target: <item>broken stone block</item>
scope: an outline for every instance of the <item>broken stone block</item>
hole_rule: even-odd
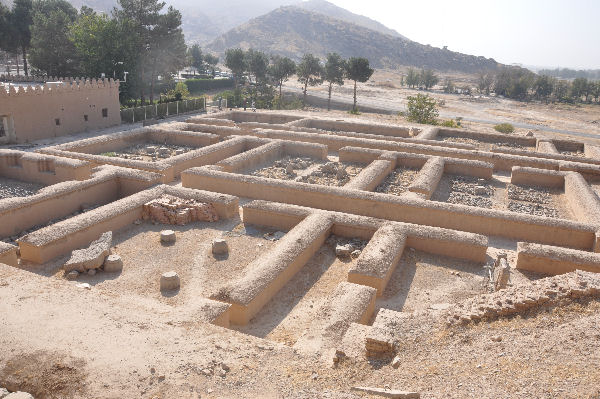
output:
[[[148,203],[143,206],[143,219],[150,220],[164,224],[179,225],[184,225],[191,222],[198,221],[206,221],[211,222],[218,221],[219,218],[213,205],[189,199],[183,199],[173,196],[165,195]]]
[[[78,271],[74,270],[71,271],[67,273],[66,272],[65,278],[68,280],[76,280],[79,276],[80,273]]]
[[[112,233],[110,230],[109,232],[103,233],[98,240],[92,242],[88,248],[76,250],[73,251],[70,258],[63,267],[66,272],[74,270],[81,272],[86,272],[87,270],[100,268],[103,264],[105,259],[110,253],[110,248],[112,244]]]
[[[96,269],[89,269],[87,272],[88,275],[93,276],[96,274]]]
[[[24,392],[19,392],[21,391],[17,392],[14,392],[7,395],[4,399],[34,399],[34,398],[31,394]]]
[[[0,388],[0,399],[6,398],[5,397],[10,394],[9,393],[8,390],[7,390],[4,388]]]
[[[392,360],[391,365],[393,368],[398,368],[400,366],[401,362],[399,356],[397,356]]]
[[[494,277],[494,286],[496,291],[506,288],[508,284],[510,277],[510,267],[508,263],[506,254],[499,254],[495,264],[493,279]]]
[[[286,173],[290,175],[294,175],[295,174],[294,169],[294,165],[290,163],[290,164],[287,165],[286,169]]]
[[[223,255],[228,253],[228,246],[226,240],[218,238],[218,239],[213,240],[212,245],[212,253],[215,255]]]
[[[339,245],[339,243],[336,247],[335,252],[336,252],[336,256],[341,257],[348,257],[351,255],[352,249],[349,245]]]
[[[174,231],[172,230],[164,230],[160,232],[160,239],[162,243],[174,243],[176,240],[176,236]]]
[[[402,391],[384,388],[364,387],[352,387],[352,390],[363,392],[371,395],[375,395],[389,398],[404,399],[420,399],[420,394],[416,392]]]
[[[105,260],[104,265],[104,271],[107,272],[118,272],[122,271],[123,265],[123,264],[122,260],[120,256],[116,254],[113,254],[108,256]]]
[[[81,284],[77,284],[76,287],[78,288],[90,290],[91,289],[91,285],[87,283],[79,283]]]
[[[359,249],[355,250],[351,252],[351,256],[354,258],[356,258],[361,255],[361,250],[357,250]]]
[[[180,279],[177,273],[173,271],[163,273],[160,279],[160,290],[163,291],[175,290],[180,288]]]

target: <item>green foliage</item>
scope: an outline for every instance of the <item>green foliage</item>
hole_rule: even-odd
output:
[[[234,81],[231,79],[187,79],[185,82],[190,92],[194,94],[200,93],[204,91],[215,90],[215,89],[234,88]]]
[[[495,92],[500,95],[519,100],[527,100],[528,98],[529,90],[532,88],[535,81],[535,75],[527,69],[510,67],[508,68],[504,68],[496,75],[495,84]]]
[[[246,69],[245,56],[244,51],[240,48],[235,48],[233,49],[227,49],[225,56],[225,66],[230,69],[234,77],[235,84],[236,88],[238,84]]]
[[[418,72],[414,69],[413,68],[409,68],[407,72],[406,81],[406,85],[411,88],[415,88],[414,87],[419,85],[420,81],[420,77]]]
[[[250,75],[254,76],[254,83],[262,82],[266,79],[267,71],[269,64],[269,58],[264,52],[255,50],[251,48],[245,53],[244,57],[244,61],[246,65],[246,70]]]
[[[503,123],[495,126],[494,127],[495,130],[499,132],[508,134],[509,133],[513,133],[514,131],[514,126],[511,124],[507,123]]]
[[[298,77],[298,81],[304,85],[303,96],[303,104],[306,105],[306,101],[307,89],[308,86],[315,86],[321,84],[323,81],[323,69],[321,66],[319,58],[318,58],[311,54],[305,54],[302,59],[302,61],[298,65],[296,71]]]
[[[360,115],[361,113],[359,111],[358,107],[353,108],[352,110],[348,111],[349,114],[356,115]]]
[[[65,0],[40,0],[34,5],[33,23],[31,27],[31,39],[30,62],[33,67],[45,74],[52,76],[74,76],[78,70],[78,60],[76,48],[69,39],[70,26],[77,18],[77,10]]]
[[[324,81],[329,82],[328,99],[328,112],[330,109],[331,98],[333,85],[335,84],[340,86],[344,84],[344,80],[346,69],[346,62],[339,54],[335,53],[328,53],[327,59],[324,70]]]
[[[172,98],[176,101],[180,101],[190,96],[190,93],[187,86],[185,82],[178,82],[173,90],[171,90],[167,93],[168,97]]]
[[[204,66],[204,60],[201,48],[197,43],[188,48],[187,53],[189,66],[190,65],[198,70],[198,71],[202,71]]]
[[[546,75],[542,75],[537,78],[534,84],[534,91],[537,98],[547,100],[552,93],[555,84],[554,79]]]
[[[354,81],[354,99],[353,110],[358,112],[357,103],[357,82],[361,82],[363,83],[368,81],[374,72],[374,70],[370,67],[368,59],[360,57],[351,57],[346,63],[346,74],[347,78]]]
[[[296,65],[294,61],[287,57],[274,56],[272,59],[272,63],[268,69],[268,74],[270,78],[274,81],[279,88],[279,97],[282,98],[282,87],[283,83],[289,79],[296,71]],[[277,104],[277,106],[283,106],[283,102],[281,99]]]
[[[440,126],[451,128],[459,128],[461,127],[460,122],[455,121],[454,119],[449,119],[451,120],[446,120],[441,123]]]
[[[300,109],[303,107],[302,100],[298,98],[294,98],[293,100],[288,100],[282,97],[278,96],[273,101],[273,107],[274,109],[285,110],[295,110]]]
[[[456,89],[455,85],[454,84],[450,79],[446,79],[445,84],[444,82],[444,87],[443,89],[445,93],[451,93],[449,94],[455,93]]]
[[[420,74],[420,84],[422,84],[425,88],[427,90],[431,89],[434,86],[439,82],[439,77],[431,70],[427,70],[423,69]]]
[[[494,76],[490,73],[484,74],[486,73],[480,73],[478,77],[477,86],[479,93],[484,93],[487,95],[491,94],[490,93],[491,88],[494,82]]]
[[[219,58],[212,54],[208,53],[204,55],[204,61],[210,70],[213,77],[215,76],[215,68],[219,61]]]
[[[102,156],[112,157],[116,157],[117,156],[116,152],[106,152],[99,154]]]
[[[438,113],[436,100],[428,95],[417,94],[417,96],[408,96],[407,113],[407,119],[412,122],[436,125]]]

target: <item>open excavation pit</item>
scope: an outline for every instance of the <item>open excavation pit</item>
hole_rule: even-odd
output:
[[[555,306],[600,294],[600,285],[589,274],[600,272],[600,158],[595,146],[572,141],[474,132],[469,130],[418,126],[397,126],[358,120],[336,120],[298,114],[235,111],[113,134],[43,149],[43,154],[0,150],[0,176],[14,195],[0,200],[0,238],[0,262],[35,272],[27,274],[0,267],[0,294],[20,282],[43,305],[46,300],[57,301],[51,312],[60,326],[39,315],[40,329],[71,328],[83,337],[94,336],[80,309],[105,303],[101,311],[89,311],[93,320],[119,324],[101,333],[139,350],[135,341],[144,335],[140,358],[147,359],[152,342],[169,341],[160,351],[162,358],[177,358],[170,370],[156,372],[152,389],[181,372],[210,384],[229,380],[235,386],[257,364],[263,365],[284,353],[299,364],[318,359],[345,373],[366,355],[400,355],[420,340],[456,340],[443,329],[440,336],[422,332],[434,324],[454,326],[507,317],[546,305]],[[122,270],[78,273],[74,282],[61,268],[75,250],[86,248],[109,230],[112,234],[111,252],[122,264]],[[160,279],[167,271],[176,273],[180,288],[160,291]],[[319,368],[317,377],[296,374],[286,362],[282,370],[303,380],[320,381],[327,372]],[[160,242],[163,230],[173,230],[174,242]],[[391,367],[375,356],[365,366]],[[204,364],[185,365],[201,350]],[[499,273],[508,271],[504,287],[498,289]],[[159,184],[172,181],[180,174],[182,186]],[[56,346],[56,339],[46,333],[44,342]],[[65,311],[64,302],[79,304]],[[79,336],[68,343],[78,348]],[[34,279],[38,289],[24,283]],[[48,286],[62,293],[56,298]],[[116,356],[114,347],[105,359]],[[16,180],[32,185],[20,187]],[[344,357],[357,358],[345,364]],[[15,304],[28,300],[24,295]]]

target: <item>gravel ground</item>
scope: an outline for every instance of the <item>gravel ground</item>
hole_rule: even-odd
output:
[[[0,177],[0,199],[16,197],[25,197],[33,195],[37,193],[41,189],[46,186],[42,184],[26,182],[10,178]]]
[[[444,175],[441,180],[437,190],[432,197],[432,200],[464,205],[481,207],[486,208],[492,208],[494,205],[494,195],[497,188],[488,181],[484,179],[474,177],[457,175]]]
[[[561,214],[557,208],[554,197],[561,194],[557,191],[542,187],[538,187],[524,186],[509,184],[507,188],[507,194],[509,201],[507,205],[508,210],[515,212],[523,213],[540,216],[555,218],[561,217]]]
[[[585,155],[583,151],[563,151],[559,150],[560,154],[565,155],[580,157],[585,157]]]
[[[155,162],[172,157],[172,156],[184,154],[195,149],[194,147],[186,146],[173,145],[162,143],[145,142],[147,143],[138,144],[128,147],[119,151],[103,153],[99,155],[114,157],[118,157],[126,159],[143,161],[148,162]]]
[[[500,147],[521,150],[531,151],[535,151],[535,147],[524,146],[517,144],[509,142],[488,142],[480,140],[470,138],[458,137],[444,137],[439,141],[448,142],[466,144],[470,144],[475,146],[481,150],[485,150],[490,151],[493,145]]]
[[[375,188],[375,192],[399,195],[406,191],[416,176],[419,172],[419,170],[410,168],[403,167],[399,167],[392,171],[387,177],[380,185]]]
[[[298,181],[314,184],[333,186],[342,186],[349,182],[351,178],[359,174],[364,165],[361,165],[352,163],[328,162],[322,165],[321,165],[314,171],[307,175],[300,176],[297,180]]]
[[[271,165],[259,168],[249,173],[252,175],[269,178],[272,178],[284,180],[293,180],[302,175],[309,169],[315,168],[315,165],[320,165],[324,163],[309,157],[299,157],[285,156],[284,158],[277,160]]]

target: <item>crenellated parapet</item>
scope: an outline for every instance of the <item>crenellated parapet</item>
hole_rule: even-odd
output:
[[[30,85],[8,85],[8,90],[0,90],[0,97],[23,95],[38,95],[64,93],[74,91],[105,89],[114,89],[119,87],[119,80],[105,79],[67,78],[56,78],[52,77],[44,83],[33,83]]]

